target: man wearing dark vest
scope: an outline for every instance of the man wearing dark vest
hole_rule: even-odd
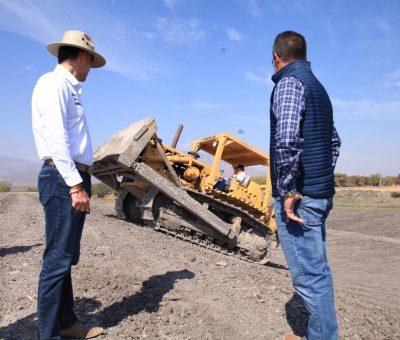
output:
[[[306,42],[303,36],[293,31],[287,31],[279,34],[275,39],[273,47],[273,62],[275,73],[272,77],[275,86],[272,92],[270,106],[270,141],[271,175],[279,237],[288,265],[296,292],[301,296],[309,315],[307,330],[304,339],[338,340],[338,330],[335,307],[332,276],[326,253],[326,236],[325,221],[333,205],[334,185],[334,170],[341,142],[334,126],[332,106],[327,92],[312,72],[310,64],[306,59]],[[285,340],[303,339],[295,335],[287,334]]]

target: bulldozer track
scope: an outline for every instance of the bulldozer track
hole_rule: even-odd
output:
[[[186,228],[178,230],[173,230],[166,227],[157,222],[153,221],[145,223],[150,226],[155,230],[174,237],[178,238],[182,240],[202,247],[228,256],[232,256],[241,260],[253,263],[260,263],[260,261],[257,261],[245,254],[245,253],[242,249],[238,248],[234,251],[235,250],[229,250],[218,245],[212,242],[216,240],[211,238],[205,239],[203,234],[194,231],[194,230]]]
[[[255,259],[246,253],[246,249],[236,246],[231,249],[218,245],[218,240],[193,229],[182,227],[178,229],[172,229],[154,220],[144,220],[145,224],[160,232],[200,246],[228,256],[232,256],[248,262],[255,263],[264,264],[268,262],[268,258],[264,257],[261,261]],[[239,207],[233,207],[219,198],[205,194],[189,190],[187,190],[189,195],[196,199],[199,203],[206,204],[218,210],[232,215],[241,217],[246,224],[254,228],[254,223],[258,226],[255,228],[264,233],[268,241],[272,233],[268,230],[266,225]],[[268,246],[268,251],[270,250]]]

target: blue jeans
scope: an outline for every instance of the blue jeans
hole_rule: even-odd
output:
[[[325,222],[328,215],[333,206],[333,199],[315,199],[305,196],[297,205],[296,214],[303,219],[304,225],[292,221],[287,224],[283,204],[283,199],[275,198],[276,219],[279,239],[283,249],[296,292],[303,298],[309,317],[306,339],[311,340],[338,340],[338,328],[335,308],[332,276],[326,253],[326,233]]]
[[[228,178],[224,178],[219,180],[218,181],[214,186],[213,188],[217,190],[223,191],[227,191],[227,188],[230,186],[231,182]]]
[[[46,245],[43,257],[42,269],[39,277],[38,292],[38,329],[39,339],[60,339],[60,329],[68,328],[78,320],[73,310],[74,305],[71,275],[71,266],[78,263],[80,251],[80,241],[86,214],[73,208],[69,192],[69,188],[56,168],[51,164],[44,164],[39,174],[38,182],[39,198],[44,208]],[[90,175],[81,173],[86,192],[90,197],[91,189]]]

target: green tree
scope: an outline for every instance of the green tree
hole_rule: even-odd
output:
[[[383,180],[385,186],[390,186],[395,185],[396,181],[396,177],[394,176],[386,176]]]
[[[107,195],[111,194],[114,190],[110,187],[106,185],[103,183],[97,183],[92,186],[92,194],[98,196],[96,197],[102,198]]]
[[[345,174],[340,173],[336,173],[334,174],[335,182],[335,186],[337,187],[341,187],[346,186],[347,179],[347,175]]]
[[[262,185],[266,184],[266,176],[260,175],[252,177],[251,176],[251,180],[256,183]]]
[[[355,177],[356,186],[363,186],[367,185],[367,177],[363,176],[357,176],[359,175],[353,177]]]
[[[347,176],[347,177],[344,184],[346,184],[343,186],[349,187],[353,187],[357,185],[356,182],[356,177],[358,176]]]
[[[25,186],[23,189],[24,192],[38,192],[38,188],[35,186]]]
[[[379,173],[373,173],[375,174],[371,174],[368,178],[368,185],[374,186],[378,186],[381,185],[382,177],[383,176]]]
[[[0,192],[10,192],[11,190],[11,183],[10,183],[6,181],[0,180]]]

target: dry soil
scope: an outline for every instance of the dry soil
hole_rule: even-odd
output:
[[[115,218],[111,202],[94,202],[84,230],[80,263],[73,270],[73,278],[77,313],[83,321],[91,325],[101,325],[108,330],[101,339],[281,339],[285,332],[293,331],[299,335],[303,335],[307,317],[301,300],[294,294],[286,264],[280,248],[271,255],[272,261],[266,266],[249,263],[204,249],[160,233]],[[341,339],[400,339],[400,208],[348,208],[338,207],[332,213],[328,222],[328,253],[334,275],[336,300]],[[36,292],[44,241],[42,209],[35,194],[21,193],[0,194],[0,339],[36,339]]]

